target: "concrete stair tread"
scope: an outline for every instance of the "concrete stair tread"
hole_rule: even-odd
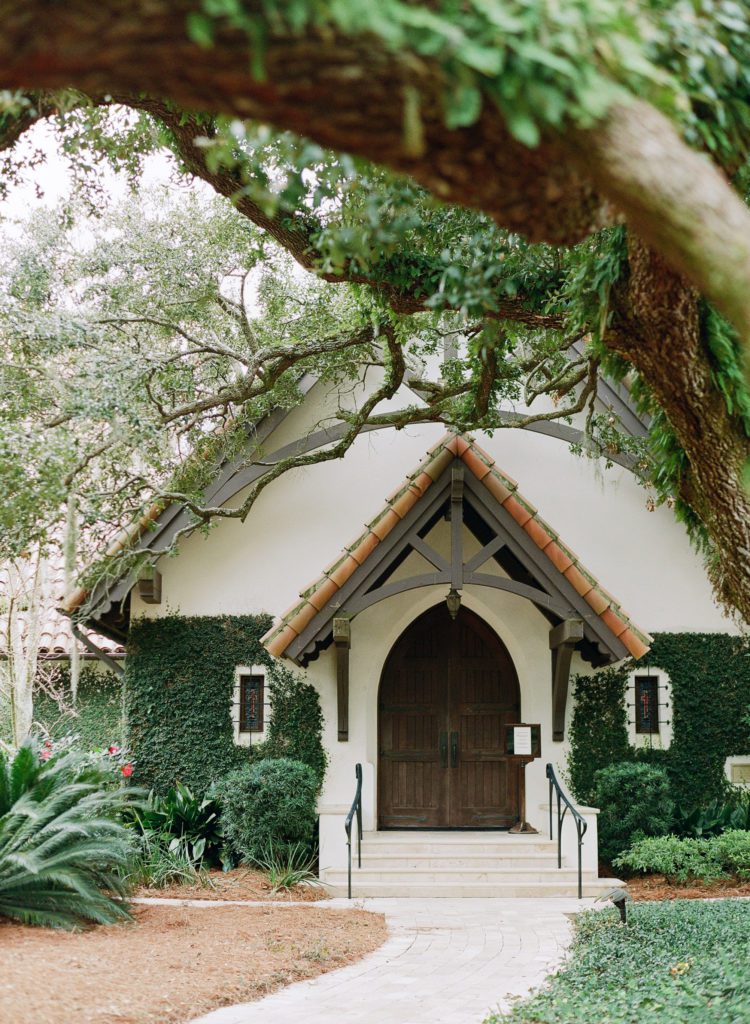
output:
[[[465,898],[508,898],[577,897],[577,880],[537,883],[527,882],[459,883],[441,886],[434,883],[411,882],[376,882],[362,883],[353,878],[352,887],[353,898],[364,897]],[[613,883],[609,878],[583,882],[583,896],[588,898],[601,896]],[[333,895],[346,896],[346,885],[332,885],[327,882],[326,887]]]

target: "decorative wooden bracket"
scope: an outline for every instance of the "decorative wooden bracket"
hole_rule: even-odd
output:
[[[571,658],[577,643],[583,639],[584,635],[583,621],[579,619],[568,619],[561,622],[549,632],[549,644],[552,654],[552,709],[553,741],[563,741],[564,735],[565,717],[569,684]]]
[[[144,570],[138,581],[138,592],[139,596],[144,603],[153,604],[160,604],[162,592],[162,574],[152,567]]]
[[[337,694],[338,741],[348,741],[349,735],[348,713],[349,709],[349,653],[351,645],[351,622],[349,618],[337,617],[333,619],[333,638],[336,654]]]
[[[457,461],[452,465],[451,476],[450,507],[451,523],[451,587],[460,590],[463,586],[464,581],[463,554],[462,542],[463,538],[463,508],[464,486],[464,465]]]

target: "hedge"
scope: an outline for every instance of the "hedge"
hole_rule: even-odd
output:
[[[593,799],[595,771],[608,765],[629,760],[643,760],[658,763],[668,771],[672,796],[679,808],[699,807],[723,796],[727,787],[723,766],[728,755],[750,753],[750,643],[746,638],[724,634],[657,633],[650,652],[638,662],[628,661],[613,669],[574,679],[575,703],[570,732],[569,777],[572,791],[578,800],[587,804]],[[643,670],[658,668],[667,674],[672,686],[672,706],[667,712],[672,718],[673,737],[669,750],[634,750],[628,743],[626,697],[627,675],[634,669]]]

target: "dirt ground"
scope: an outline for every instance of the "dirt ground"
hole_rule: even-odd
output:
[[[257,999],[285,985],[310,978],[352,962],[378,947],[387,936],[383,916],[359,910],[330,910],[312,907],[213,907],[135,906],[135,922],[70,933],[0,922],[0,1021],[41,1024],[170,1024],[187,1021],[220,1006]]]
[[[214,871],[209,873],[207,885],[174,885],[159,889],[141,888],[134,895],[144,897],[213,900],[272,900],[281,902],[296,901],[314,901],[328,898],[328,894],[322,886],[314,885],[299,885],[288,891],[281,891],[274,895],[267,877],[263,872],[248,868],[239,868],[228,872]]]
[[[739,896],[750,897],[750,882],[739,882],[733,878],[712,883],[695,883],[688,885],[676,885],[668,883],[661,874],[643,877],[631,878],[626,884],[634,901],[653,901],[657,900],[722,898]]]

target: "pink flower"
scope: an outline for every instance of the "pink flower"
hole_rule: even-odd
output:
[[[133,772],[133,767],[132,763],[127,763],[120,768],[121,772],[124,777],[128,778],[132,776]]]
[[[47,739],[43,744],[44,748],[49,749],[51,750],[53,745],[51,740]]]
[[[40,760],[47,761],[51,756],[51,750],[45,747],[40,753]]]
[[[120,747],[115,744],[108,746],[108,753],[113,756],[120,753]]]

